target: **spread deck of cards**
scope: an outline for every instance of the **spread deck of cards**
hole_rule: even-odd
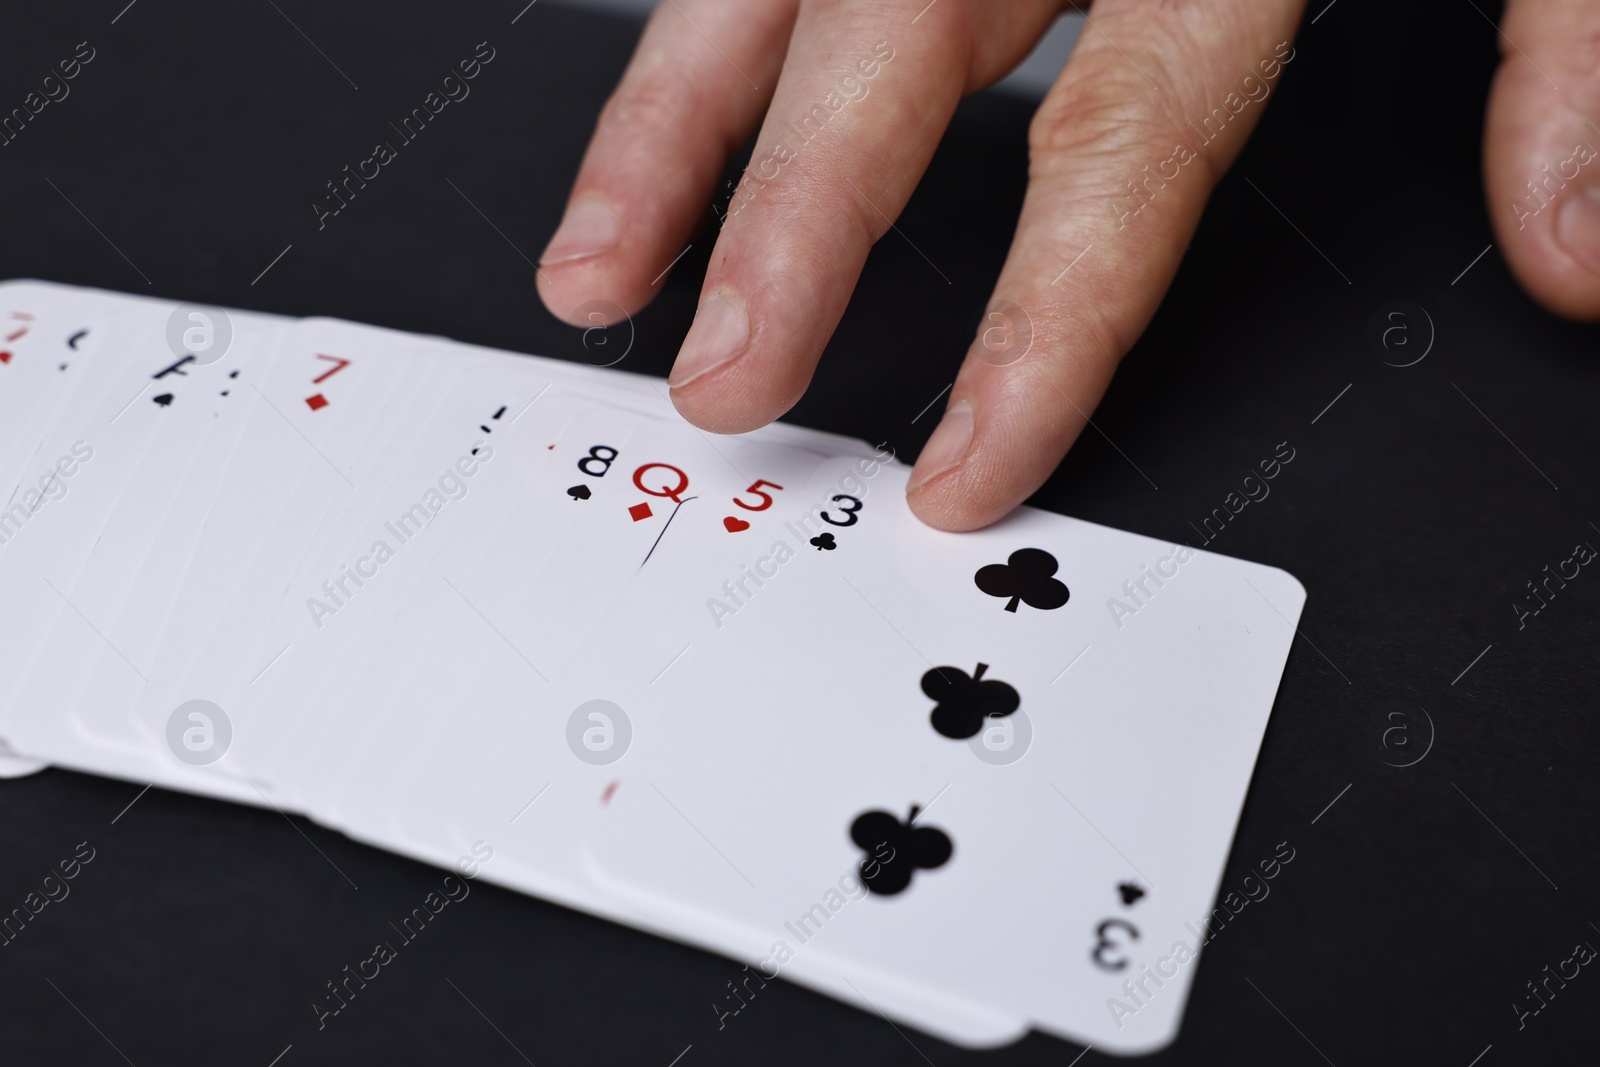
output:
[[[480,878],[736,958],[746,987],[780,976],[965,1046],[997,1046],[1036,1029],[1114,1052],[1151,1051],[1174,1038],[1305,593],[1286,572],[1027,508],[980,532],[950,535],[921,525],[905,504],[906,465],[870,445],[779,423],[739,437],[707,435],[681,420],[658,379],[327,319],[295,320],[28,281],[0,285],[0,764],[12,776],[50,764],[304,815],[355,839],[445,867],[492,851]],[[733,1010],[722,990],[708,990],[711,1011]]]

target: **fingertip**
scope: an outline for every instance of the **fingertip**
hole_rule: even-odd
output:
[[[589,258],[616,248],[621,239],[622,223],[617,211],[600,193],[587,193],[576,198],[569,204],[562,220],[540,258],[540,266],[548,268]]]
[[[1513,274],[1535,300],[1552,313],[1584,322],[1600,319],[1600,184],[1585,186],[1570,185],[1556,191],[1541,203],[1524,190],[1522,198],[1511,202],[1518,215],[1514,226],[1506,216],[1499,216],[1500,248]],[[1530,210],[1528,200],[1539,206]]]
[[[746,358],[740,358],[685,387],[673,387],[669,395],[676,409],[690,423],[707,432],[722,434],[739,434],[754,431],[781,418],[797,400],[798,396],[774,399],[760,381],[748,384]]]
[[[969,532],[987,527],[1002,518],[1011,510],[1011,506],[996,506],[982,499],[984,494],[974,492],[970,480],[962,477],[962,471],[951,469],[936,475],[927,481],[914,486],[908,483],[906,494],[909,507],[919,520],[933,528],[949,532]]]
[[[750,346],[751,336],[750,316],[745,302],[733,291],[725,288],[711,291],[701,302],[667,380],[669,387],[676,392],[687,389],[700,380],[710,377],[744,355]]]
[[[741,411],[730,411],[727,405],[721,402],[721,397],[708,390],[695,390],[687,391],[672,389],[669,395],[674,406],[683,418],[696,427],[709,433],[726,434],[746,433],[759,428],[773,420],[753,418]]]
[[[748,307],[735,291],[716,288],[703,298],[667,379],[671,400],[681,415],[698,428],[717,433],[738,433],[754,429],[770,420],[755,421],[728,401],[730,386],[736,386],[738,365],[743,362],[752,342]]]
[[[585,327],[609,325],[621,321],[648,302],[648,293],[637,293],[638,284],[629,282],[630,270],[623,254],[625,229],[621,212],[602,194],[591,192],[574,197],[536,266],[536,290],[547,311],[569,325]]]
[[[709,289],[683,342],[667,381],[674,406],[689,422],[709,432],[732,434],[753,431],[781,417],[801,398],[809,377],[799,373],[784,345],[792,341],[793,332],[774,325],[772,308],[754,312],[738,288],[725,284]]]
[[[1554,222],[1554,239],[1579,269],[1563,272],[1559,283],[1549,286],[1546,294],[1535,291],[1535,295],[1552,310],[1568,317],[1583,320],[1600,319],[1600,184],[1570,191],[1566,200],[1560,207]]]
[[[964,532],[988,526],[1005,515],[1014,504],[994,498],[996,491],[1004,492],[1003,484],[985,474],[974,462],[975,412],[970,399],[963,397],[952,402],[918,457],[906,486],[908,505],[921,521],[935,528],[952,532]]]
[[[1483,156],[1486,195],[1499,249],[1515,277],[1535,300],[1555,314],[1578,320],[1600,320],[1600,155],[1595,148],[1595,126],[1545,77],[1587,76],[1592,67],[1582,47],[1588,38],[1576,11],[1551,12],[1520,5],[1507,5],[1506,36],[1515,35],[1522,47],[1504,55],[1492,88],[1486,116]]]
[[[1600,280],[1600,187],[1592,186],[1572,192],[1558,213],[1556,228],[1557,239],[1566,247],[1570,254]]]
[[[581,327],[606,326],[621,321],[639,309],[630,301],[617,301],[597,294],[614,292],[610,276],[591,267],[572,270],[541,270],[536,281],[536,290],[546,309],[556,318],[569,325]]]
[[[908,483],[908,493],[919,489],[955,468],[965,461],[973,440],[975,419],[972,405],[968,399],[962,398],[951,403],[919,455]]]
[[[1052,381],[1052,368],[1044,363],[995,366],[978,355],[970,355],[954,386],[956,396],[918,457],[907,485],[907,498],[914,514],[930,526],[957,533],[985,528],[1005,518],[1045,483],[1088,419]],[[1091,408],[1103,391],[1113,366],[1107,360],[1076,380],[1075,392]]]

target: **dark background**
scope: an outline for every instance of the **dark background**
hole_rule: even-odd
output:
[[[1305,32],[1258,135],[1220,189],[1161,314],[1125,364],[1090,430],[1034,504],[1177,541],[1284,440],[1297,457],[1210,547],[1290,570],[1311,593],[1224,881],[1229,889],[1287,839],[1297,858],[1206,950],[1179,1040],[1151,1063],[1471,1063],[1593,1062],[1600,977],[1586,970],[1519,1032],[1512,1002],[1581,940],[1598,945],[1594,689],[1600,576],[1589,567],[1521,631],[1511,605],[1527,582],[1600,535],[1592,467],[1600,445],[1598,331],[1553,320],[1522,295],[1494,249],[1453,282],[1491,240],[1478,173],[1482,109],[1496,56],[1495,30],[1471,4],[1341,1]],[[325,314],[561,357],[582,358],[579,333],[552,320],[536,299],[531,263],[554,227],[595,114],[629,56],[637,25],[540,2],[512,25],[525,0],[447,4],[173,3],[101,1],[11,7],[0,35],[0,110],[9,111],[85,38],[99,55],[0,157],[0,277],[26,276],[297,315]],[[738,965],[481,883],[320,1033],[309,1005],[385,926],[437,884],[441,873],[276,814],[152,790],[114,823],[139,786],[50,770],[0,787],[0,910],[9,911],[84,839],[97,858],[0,956],[0,1035],[6,1063],[267,1063],[292,1044],[281,1064],[411,1062],[659,1064],[749,1063],[1068,1064],[1079,1048],[1037,1035],[997,1052],[967,1052],[779,981],[719,1030],[712,1006]],[[1026,102],[983,94],[966,102],[899,227],[951,282],[893,233],[874,256],[796,421],[916,452],[935,420],[910,421],[952,379],[999,269],[1025,183]],[[309,205],[482,40],[498,51],[463,103],[451,106],[321,233]],[[664,374],[690,319],[713,232],[708,227],[644,313],[625,368]],[[1424,307],[1438,334],[1428,358],[1406,369],[1387,366],[1365,340],[1373,312],[1396,298]]]

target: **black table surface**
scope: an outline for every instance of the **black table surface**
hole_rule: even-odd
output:
[[[1595,637],[1600,575],[1586,569],[1521,626],[1513,605],[1581,542],[1600,545],[1593,466],[1600,449],[1598,331],[1546,315],[1514,283],[1492,241],[1480,181],[1481,114],[1496,56],[1495,5],[1344,0],[1303,31],[1296,57],[1255,139],[1220,189],[1158,318],[1128,358],[1089,431],[1033,503],[1115,527],[1180,542],[1285,440],[1297,458],[1209,547],[1290,570],[1310,592],[1224,880],[1230,888],[1286,840],[1297,857],[1205,950],[1179,1038],[1151,1063],[1592,1063],[1600,977],[1582,973],[1520,1025],[1513,1005],[1582,941],[1600,947]],[[429,5],[99,0],[13,6],[0,37],[0,110],[9,111],[84,40],[96,57],[0,156],[0,273],[297,315],[331,315],[556,357],[582,358],[581,335],[542,310],[531,264],[554,226],[594,118],[639,33],[635,22],[524,0]],[[439,872],[278,814],[152,789],[117,781],[52,770],[0,785],[0,908],[8,912],[84,841],[96,858],[0,955],[0,1059],[7,1063],[446,1063],[682,1063],[1068,1064],[1079,1047],[1036,1034],[1000,1051],[968,1052],[780,981],[720,1024],[713,1006],[739,968],[727,960],[481,883],[320,1032],[311,1002],[440,879]],[[917,451],[934,420],[911,421],[952,379],[1002,262],[1025,183],[1027,102],[984,93],[966,101],[898,228],[879,245],[796,422]],[[481,41],[496,52],[471,89],[320,231],[312,203]],[[710,203],[702,230],[653,305],[637,316],[627,369],[664,374],[690,319],[714,230]],[[1416,365],[1368,344],[1374,314],[1405,300]]]

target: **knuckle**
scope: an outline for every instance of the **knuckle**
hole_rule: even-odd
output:
[[[1080,332],[1084,341],[1083,350],[1095,353],[1119,362],[1132,347],[1139,331],[1129,329],[1127,322],[1121,321],[1104,303],[1091,303],[1077,311],[1076,330]]]
[[[1071,378],[1091,372],[1095,366],[1108,361],[1119,362],[1132,347],[1140,332],[1138,327],[1131,325],[1121,304],[1110,300],[1075,300],[1051,307],[1050,316],[1055,320],[1044,325],[1052,339],[1050,347],[1056,355],[1050,373],[1059,373],[1056,367],[1065,368]]]
[[[704,132],[715,135],[722,154],[726,157],[738,149],[741,138],[740,131],[720,118],[722,113],[703,87],[673,68],[655,67],[631,71],[601,108],[596,128],[599,135],[629,148],[630,152],[654,152],[681,136],[691,123],[711,123]]]
[[[1569,35],[1561,42],[1557,67],[1567,73],[1556,76],[1562,80],[1563,94],[1574,109],[1584,114],[1592,114],[1600,105],[1600,81],[1595,78],[1595,71],[1600,70],[1600,26],[1579,30]]]
[[[1173,32],[1113,32],[1126,46],[1119,48],[1106,45],[1107,37],[1075,57],[1036,113],[1029,128],[1030,176],[1049,180],[1069,171],[1077,182],[1093,183],[1098,176],[1117,184],[1129,168],[1164,157],[1177,144],[1195,140],[1185,121],[1184,102],[1204,98],[1204,63],[1181,62],[1192,51],[1186,43],[1187,31],[1173,22]],[[1199,162],[1209,186],[1218,176],[1203,151]],[[1160,42],[1158,46],[1135,47],[1134,41]],[[1148,11],[1142,17],[1157,17]]]
[[[668,75],[653,73],[624,81],[607,101],[601,112],[600,121],[603,126],[633,129],[652,129],[671,128],[677,124],[691,103],[687,88]]]
[[[1569,108],[1585,116],[1600,106],[1600,81],[1593,76],[1600,67],[1600,25],[1592,16],[1585,18],[1576,5],[1567,10],[1551,10],[1555,5],[1522,3],[1508,4],[1501,24],[1503,32],[1497,35],[1502,74],[1513,73],[1541,94],[1548,85]]]

